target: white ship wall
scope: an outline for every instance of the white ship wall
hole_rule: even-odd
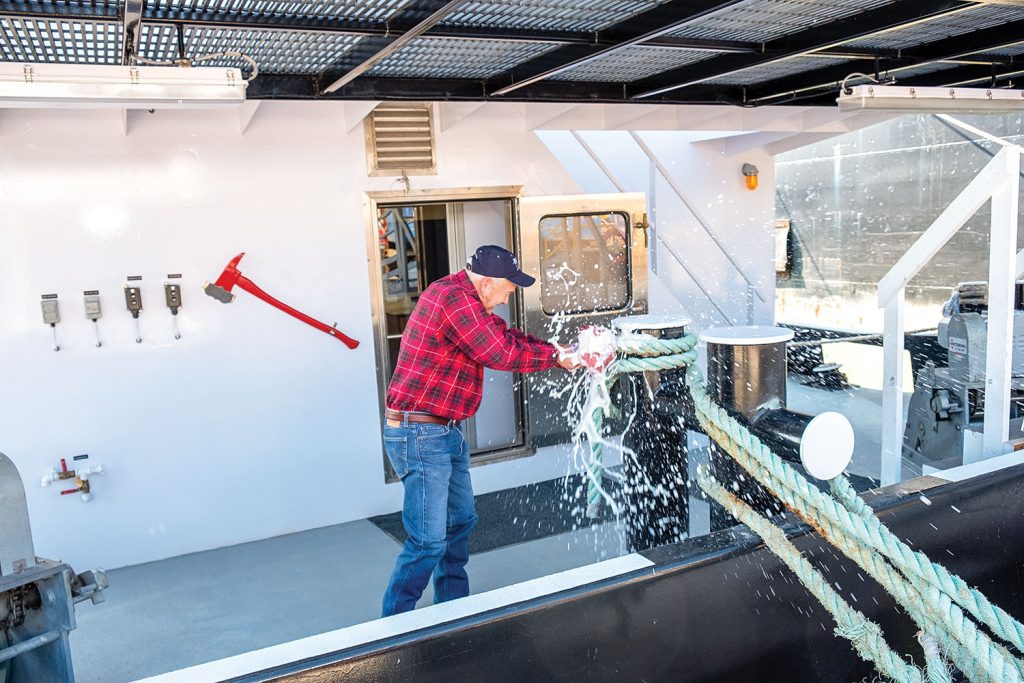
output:
[[[401,486],[384,482],[367,260],[364,192],[402,190],[394,178],[368,178],[361,120],[371,104],[266,102],[250,118],[233,111],[169,111],[143,112],[4,110],[0,116],[0,448],[14,460],[26,484],[37,554],[83,566],[118,567],[393,512],[401,507]],[[540,139],[530,106],[512,105],[440,105],[437,127],[438,175],[411,178],[412,189],[523,185],[524,196],[614,191],[589,156],[574,159],[555,153]],[[754,322],[770,323],[773,285],[771,160],[763,148],[729,157],[721,147],[664,130],[644,135],[767,302],[754,305]],[[724,311],[742,324],[746,310],[734,291],[738,277],[661,179],[656,181],[651,209],[659,239],[674,246]],[[362,342],[354,351],[242,292],[227,306],[201,294],[201,282],[215,279],[232,255],[245,251],[240,270],[263,289]],[[700,327],[722,323],[679,264],[660,251],[651,284],[652,310],[687,309]],[[481,493],[563,475],[574,468],[566,449],[555,448],[529,457],[473,469],[474,487]],[[626,190],[650,191],[651,175],[628,132],[581,132]],[[83,453],[107,472],[93,479],[94,501],[87,503],[38,482],[59,460]],[[182,273],[181,340],[174,340],[162,289],[167,273]],[[143,342],[137,344],[121,288],[129,275],[141,275],[144,307],[139,323]],[[59,352],[52,351],[51,330],[42,323],[39,300],[46,293],[60,294]],[[104,311],[99,326],[103,346],[96,349],[93,325],[83,313],[82,290],[100,289]],[[761,188],[745,191],[738,166],[748,160],[761,168]]]

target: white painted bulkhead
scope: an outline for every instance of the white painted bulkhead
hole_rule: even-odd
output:
[[[403,187],[394,177],[368,177],[361,120],[371,103],[263,102],[251,118],[236,111],[176,111],[138,112],[9,109],[0,114],[0,449],[16,462],[26,485],[37,554],[84,566],[118,567],[372,516],[401,508],[401,486],[384,481],[367,259],[366,192],[393,191],[400,199]],[[772,143],[800,132],[797,126],[743,150],[668,129],[686,123],[633,119],[659,132],[602,131],[580,132],[594,156],[565,142],[568,131],[631,125],[605,116],[601,125],[540,116],[538,106],[440,104],[437,119],[437,175],[411,177],[412,189],[522,185],[524,197],[622,190],[647,192],[656,233],[657,273],[650,276],[651,312],[686,308],[698,328],[724,324],[714,307],[744,325],[749,307],[736,285],[739,269],[758,289],[751,322],[770,324],[774,297]],[[201,283],[215,279],[230,258],[244,250],[240,270],[264,290],[363,343],[354,351],[242,292],[227,306],[201,294]],[[568,449],[547,448],[532,456],[473,468],[474,487],[479,494],[574,472]],[[38,485],[49,468],[82,452],[107,470],[93,479],[93,501],[78,499]],[[181,340],[174,339],[162,287],[167,273],[182,273]],[[141,343],[137,343],[121,289],[129,275],[142,275]],[[60,294],[59,353],[52,350],[51,330],[41,322],[40,294]],[[101,290],[100,349],[83,309],[82,291]],[[730,255],[728,259],[706,234],[671,185],[681,189]],[[761,168],[760,189],[747,191],[739,168],[746,161]],[[672,179],[661,177],[643,147],[651,151]],[[716,299],[712,307],[686,270]],[[665,243],[684,256],[682,265],[666,252]]]

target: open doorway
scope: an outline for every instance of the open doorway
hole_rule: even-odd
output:
[[[379,266],[380,291],[378,321],[384,341],[377,353],[383,388],[387,386],[397,361],[402,336],[409,317],[422,292],[434,281],[464,268],[469,257],[482,244],[497,244],[516,251],[511,199],[482,199],[469,201],[421,201],[381,202],[376,205],[376,249]],[[531,453],[526,424],[522,375],[485,369],[483,398],[477,415],[465,422],[472,463],[477,464]],[[511,299],[508,306],[500,306],[494,311],[511,326],[522,327],[521,301],[518,295]]]

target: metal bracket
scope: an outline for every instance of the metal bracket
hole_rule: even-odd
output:
[[[644,235],[644,247],[649,248],[649,235],[650,225],[647,218],[647,214],[645,211],[639,220],[634,219],[634,229],[642,230]]]

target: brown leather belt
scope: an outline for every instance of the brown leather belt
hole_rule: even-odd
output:
[[[457,421],[425,413],[396,411],[386,407],[385,414],[386,420],[396,422],[400,424],[407,418],[409,423],[422,423],[439,424],[451,426],[455,425]]]

